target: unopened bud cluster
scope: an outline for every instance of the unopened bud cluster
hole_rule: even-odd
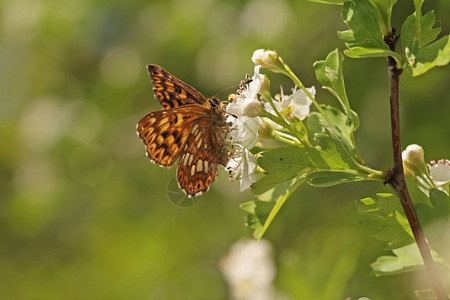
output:
[[[274,72],[281,73],[285,72],[285,65],[283,59],[279,56],[277,52],[273,50],[257,49],[259,50],[255,50],[252,56],[252,60],[255,65],[261,65],[261,67],[270,69],[270,70]]]

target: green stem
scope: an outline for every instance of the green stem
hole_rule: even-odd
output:
[[[384,181],[385,177],[384,173],[380,171],[369,169],[372,171],[366,171],[368,170],[361,171],[350,169],[314,169],[314,172],[309,171],[311,172],[309,173],[324,172],[328,172],[343,173],[347,174],[356,175],[364,178],[367,180],[369,180]]]
[[[275,112],[276,116],[266,111],[263,111],[263,113],[260,117],[265,117],[271,120],[286,129],[295,136],[295,137],[301,144],[305,146],[312,147],[308,140],[307,140],[302,136],[300,135],[294,130],[291,127],[286,121],[281,114],[277,109],[274,104],[271,98],[267,101],[272,108]]]
[[[353,130],[350,135],[352,144],[353,144],[355,151],[356,158],[359,164],[364,165],[365,165],[365,163],[360,154],[358,149],[356,145],[356,141],[355,140]]]
[[[319,104],[306,88],[304,86],[297,76],[293,73],[291,69],[286,65],[284,65],[285,70],[283,70],[283,73],[292,79],[297,86],[298,87],[308,96],[316,108],[323,117],[332,128],[337,129],[322,109]]]
[[[359,169],[365,172],[365,173],[369,174],[370,178],[374,180],[383,181],[385,180],[386,174],[382,171],[376,170],[366,166],[367,165],[362,165],[358,164]]]
[[[293,140],[291,136],[275,130],[273,130],[272,133],[272,137],[276,140],[292,145],[299,145],[302,143],[297,140]],[[289,136],[290,138],[287,137]]]

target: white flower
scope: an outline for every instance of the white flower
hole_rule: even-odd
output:
[[[433,179],[433,180],[437,186],[441,186],[450,184],[450,161],[442,159],[437,162],[437,163],[433,160],[429,166],[430,174]]]
[[[244,115],[252,118],[260,116],[261,113],[263,109],[261,102],[255,99],[246,99],[243,104],[243,111]]]
[[[241,239],[232,245],[227,255],[221,259],[220,268],[230,288],[231,299],[242,300],[246,299],[263,300],[275,299],[275,290],[273,286],[273,281],[276,271],[272,256],[272,248],[270,243],[264,240],[256,241],[248,239]]]
[[[226,168],[230,173],[230,174],[233,179],[240,177],[240,190],[241,192],[249,188],[251,184],[255,182],[255,172],[257,167],[256,160],[255,156],[246,148],[238,144],[235,144],[236,150],[228,162]]]
[[[248,106],[257,101],[259,102],[258,98],[258,94],[263,78],[259,73],[260,66],[255,66],[254,72],[253,81],[248,84],[246,89],[236,96],[235,102],[232,102],[227,105],[226,110],[231,115],[227,118],[227,122],[231,123],[231,129],[227,137],[233,142],[239,143],[244,147],[250,149],[254,146],[258,138],[258,130],[261,125],[261,121],[257,118],[246,115]]]
[[[272,101],[279,112],[288,112],[293,114],[301,120],[305,119],[309,114],[312,101],[306,94],[303,90],[295,88],[294,92],[289,95],[284,95],[282,87],[281,88],[281,101]],[[316,91],[314,86],[306,89],[314,98]],[[272,107],[266,102],[265,109],[270,113],[274,114]]]
[[[244,147],[249,149],[253,148],[257,141],[259,136],[258,131],[261,125],[261,121],[257,118],[241,117],[236,118],[238,119],[233,119],[231,123],[233,124],[229,133],[228,134],[228,139],[234,143],[238,143]]]
[[[312,100],[308,97],[304,91],[300,89],[298,89],[294,91],[294,92],[290,97],[290,102],[288,106],[288,108],[292,108],[292,114],[296,115],[300,120],[302,120],[306,118],[309,114],[310,110],[310,105],[312,104]],[[315,97],[315,95],[316,91],[314,86],[307,88],[307,90],[311,95],[311,96]]]

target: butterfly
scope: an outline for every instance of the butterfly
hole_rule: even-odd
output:
[[[162,110],[149,113],[140,120],[137,125],[137,133],[146,146],[146,154],[154,164],[171,167],[178,158],[177,179],[180,188],[190,197],[198,196],[207,191],[217,175],[219,165],[226,166],[229,158],[225,135],[228,129],[226,121],[226,113],[221,104],[220,100],[215,97],[206,99],[200,92],[177,78],[159,66],[150,64],[148,68],[153,84],[155,96],[162,106]]]

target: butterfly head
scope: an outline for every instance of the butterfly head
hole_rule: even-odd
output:
[[[221,106],[221,102],[218,98],[214,97],[210,97],[212,98],[207,99],[207,104],[209,108],[213,109],[220,108]]]

